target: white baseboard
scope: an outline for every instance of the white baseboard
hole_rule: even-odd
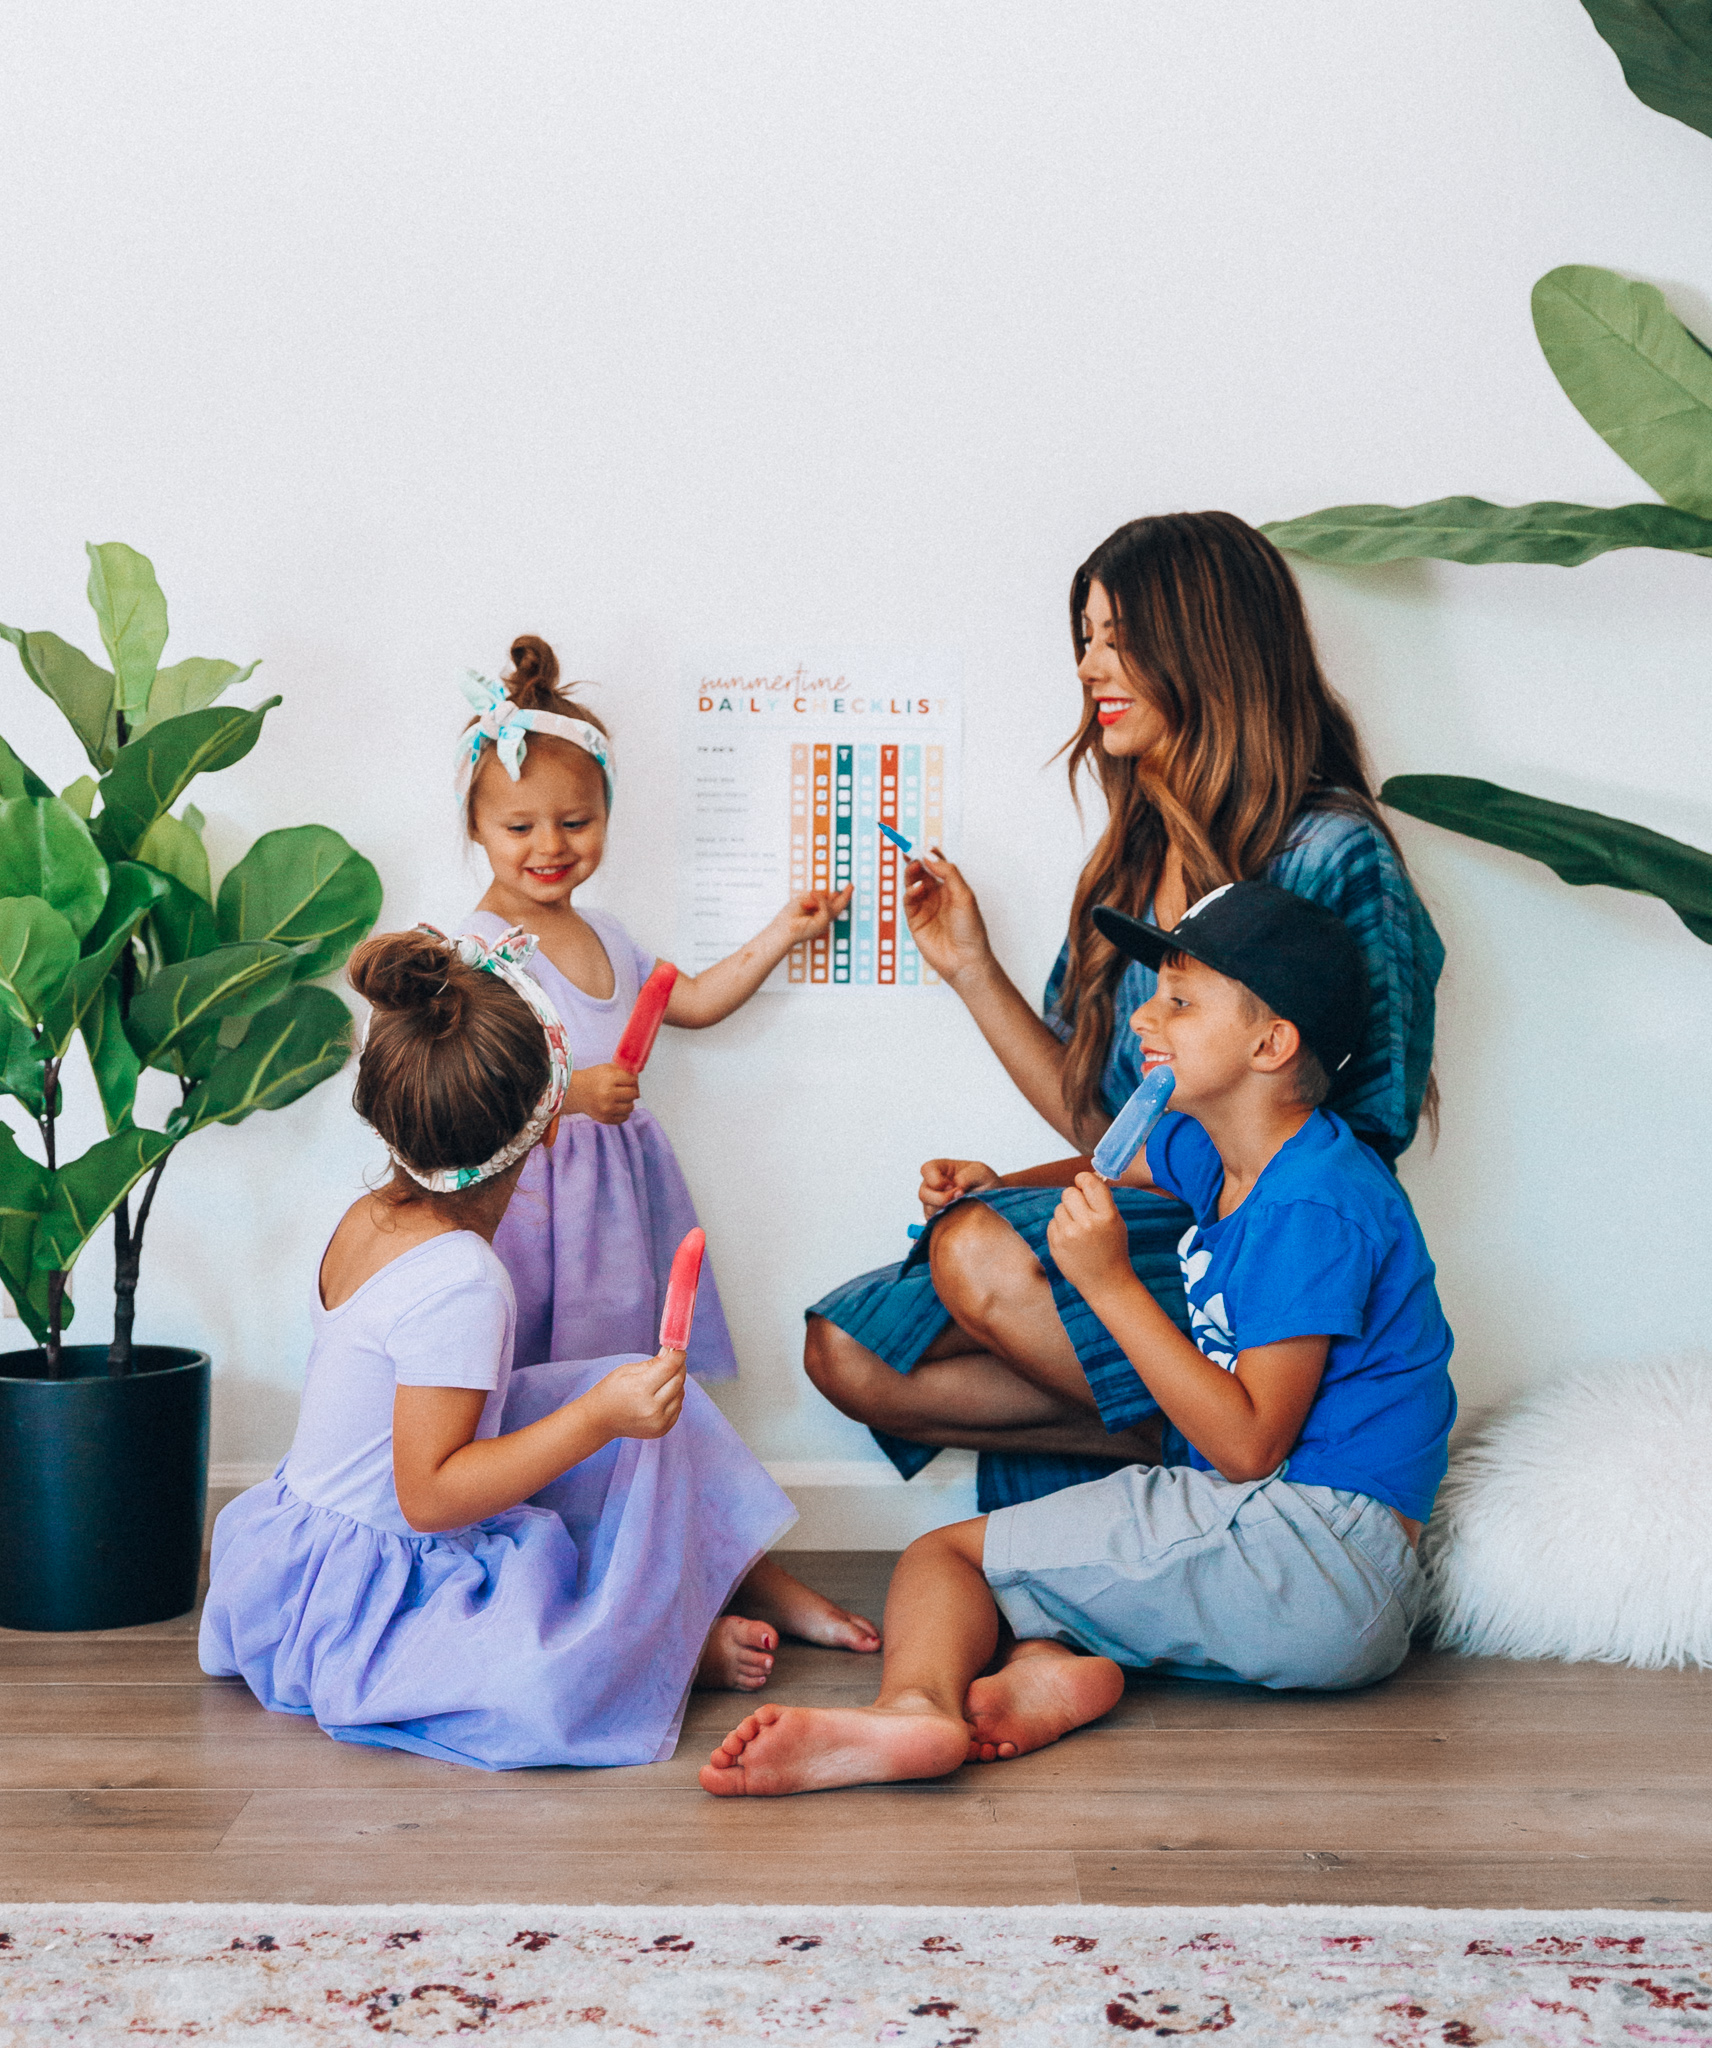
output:
[[[975,1454],[947,1450],[907,1485],[889,1464],[876,1459],[772,1461],[765,1468],[796,1505],[800,1519],[783,1541],[787,1549],[900,1549],[928,1530],[975,1515]],[[271,1463],[219,1462],[209,1467],[209,1492],[231,1495],[267,1479],[275,1468]]]

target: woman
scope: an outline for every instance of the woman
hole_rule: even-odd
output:
[[[921,1198],[933,1224],[908,1261],[849,1281],[809,1309],[805,1365],[812,1382],[842,1411],[866,1423],[907,1479],[946,1445],[978,1449],[983,1513],[1144,1460],[1178,1461],[1169,1429],[1124,1354],[1049,1260],[1044,1236],[1059,1195],[1141,1076],[1129,1016],[1153,995],[1154,973],[1119,954],[1092,926],[1100,902],[1170,928],[1209,889],[1259,875],[1338,912],[1363,946],[1372,997],[1366,1042],[1327,1102],[1390,1164],[1412,1140],[1422,1109],[1437,1109],[1431,1074],[1435,990],[1444,952],[1374,797],[1353,720],[1322,677],[1297,587],[1280,553],[1236,516],[1216,512],[1144,518],[1118,529],[1075,572],[1069,612],[1085,708],[1068,756],[1072,789],[1085,766],[1099,783],[1111,815],[1078,883],[1067,935],[1038,1017],[994,957],[974,894],[953,864],[923,857],[907,868],[906,913],[919,953],[960,996],[1014,1083],[1079,1156],[1001,1177],[980,1161],[932,1160],[922,1170]],[[1189,1212],[1158,1195],[1119,1190],[1137,1273],[1186,1328],[1177,1246]]]

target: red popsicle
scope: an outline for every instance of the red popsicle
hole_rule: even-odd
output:
[[[651,1053],[679,971],[671,962],[660,960],[642,985],[614,1056],[615,1063],[636,1075],[641,1072]]]
[[[698,1281],[705,1249],[705,1233],[699,1226],[687,1233],[674,1256],[660,1329],[661,1349],[687,1350],[693,1318]]]

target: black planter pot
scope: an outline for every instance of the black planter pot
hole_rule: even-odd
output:
[[[137,1346],[130,1375],[108,1378],[106,1345],[65,1346],[60,1379],[48,1380],[42,1350],[0,1354],[0,1626],[35,1631],[74,1631],[131,1626],[181,1615],[195,1605],[205,1515],[211,1367],[207,1353],[173,1347]]]

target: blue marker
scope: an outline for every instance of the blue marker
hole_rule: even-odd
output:
[[[887,823],[876,820],[879,831],[896,846],[903,855],[909,857],[912,851],[912,842]]]
[[[1107,1182],[1115,1182],[1134,1160],[1166,1111],[1176,1080],[1171,1065],[1162,1062],[1154,1067],[1132,1094],[1091,1155],[1093,1171]]]

